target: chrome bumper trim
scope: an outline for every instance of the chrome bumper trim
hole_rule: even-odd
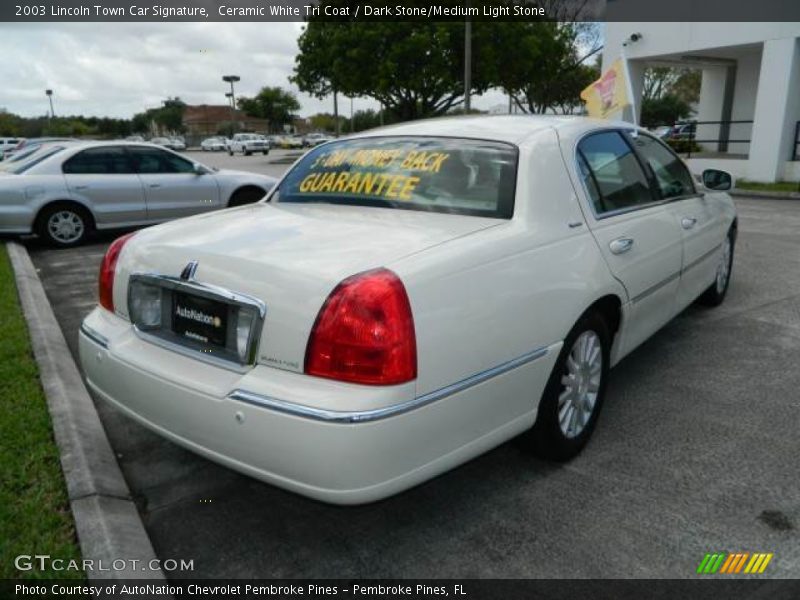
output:
[[[107,350],[109,344],[109,340],[104,336],[93,329],[84,323],[82,323],[80,327],[80,332],[93,341]]]
[[[548,347],[543,347],[444,387],[408,401],[381,408],[359,411],[336,411],[307,406],[239,389],[235,390],[228,395],[228,399],[238,401],[288,414],[331,423],[360,423],[374,421],[391,417],[416,409],[472,387],[523,365],[544,357],[549,351]]]

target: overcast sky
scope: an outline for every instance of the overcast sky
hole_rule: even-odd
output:
[[[230,72],[243,78],[236,88],[236,95],[252,96],[264,85],[286,87],[297,93],[301,106],[300,115],[307,116],[320,112],[332,112],[332,99],[317,100],[299,92],[287,79],[292,71],[302,23],[0,23],[0,46],[2,50],[0,64],[0,108],[25,116],[43,116],[49,109],[44,89],[54,89],[55,115],[89,115],[127,118],[148,108],[157,107],[167,97],[178,96],[189,104],[225,104],[227,87],[220,77]],[[508,102],[500,92],[491,92],[473,101],[473,107],[484,109]],[[354,109],[378,108],[373,100],[355,98]],[[350,100],[340,99],[340,114],[349,115]]]

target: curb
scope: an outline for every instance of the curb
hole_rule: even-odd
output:
[[[148,566],[157,558],[95,408],[72,357],[35,268],[24,246],[14,242],[7,242],[6,246],[15,277],[21,305],[27,324],[33,350],[47,402],[80,546],[84,561],[94,561],[95,569],[86,573],[89,580],[125,579],[166,580],[160,568],[143,571],[141,565]],[[126,568],[114,571],[111,566],[123,558]]]
[[[729,190],[729,195],[736,197],[747,197],[784,200],[800,200],[800,192],[776,192],[755,190],[737,189]]]

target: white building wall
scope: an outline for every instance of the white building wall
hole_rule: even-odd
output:
[[[649,64],[665,64],[704,67],[703,89],[698,109],[698,120],[719,120],[723,119],[724,83],[724,64],[736,63],[736,76],[730,120],[754,120],[755,124],[731,125],[729,139],[753,139],[753,144],[728,144],[728,154],[749,155],[749,159],[735,161],[729,158],[712,159],[718,168],[727,168],[740,177],[768,181],[784,178],[798,179],[800,167],[789,161],[795,124],[800,118],[800,23],[611,23],[606,24],[603,64],[604,70],[621,55],[623,44],[633,33],[641,34],[641,40],[628,44],[625,51],[630,64],[634,90],[640,87],[644,67]],[[716,138],[719,133],[719,127],[707,126],[697,137]],[[706,150],[716,151],[716,144],[704,144]],[[766,58],[764,48],[769,50]]]

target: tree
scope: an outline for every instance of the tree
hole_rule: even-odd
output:
[[[686,118],[691,115],[691,106],[673,94],[666,94],[658,98],[651,98],[643,99],[642,104],[640,122],[642,126],[650,128],[665,125],[669,125]]]
[[[501,43],[514,48],[514,60],[504,62],[497,67],[495,83],[509,93],[515,103],[523,112],[536,113],[555,111],[570,113],[581,104],[580,92],[600,75],[598,67],[590,61],[602,48],[596,25],[534,21],[504,23]]]
[[[659,99],[667,95],[673,95],[688,104],[697,102],[699,98],[701,79],[701,71],[696,69],[667,67],[651,67],[645,70],[643,93],[643,100]]]
[[[291,79],[301,90],[321,98],[333,93],[374,98],[396,119],[405,120],[444,114],[463,102],[464,38],[464,22],[396,21],[383,21],[366,24],[347,22],[333,22],[311,18],[298,41],[300,51],[296,58],[294,74]],[[490,88],[503,46],[496,43],[496,33],[500,28],[493,23],[475,22],[473,26],[473,54],[472,93],[481,93]],[[343,4],[343,0],[328,0],[325,4]]]
[[[300,109],[300,105],[294,94],[279,87],[263,87],[257,95],[253,98],[240,97],[237,101],[238,108],[250,116],[268,120],[270,130],[274,132],[280,131],[284,125],[292,122],[296,112]]]

